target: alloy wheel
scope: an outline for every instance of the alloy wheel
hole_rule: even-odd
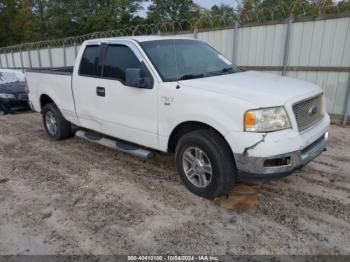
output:
[[[189,181],[196,187],[203,188],[207,187],[210,183],[212,179],[212,166],[210,161],[208,157],[203,150],[197,147],[189,147],[184,151],[182,159],[184,171]]]
[[[51,111],[48,111],[45,116],[45,122],[47,129],[52,136],[56,135],[57,129],[57,121],[54,115]]]

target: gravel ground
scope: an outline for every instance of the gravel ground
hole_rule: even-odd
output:
[[[350,254],[350,128],[331,127],[329,149],[301,171],[278,181],[246,185],[240,184],[234,188],[228,200],[219,199],[210,201],[197,197],[186,190],[176,173],[173,157],[158,155],[153,159],[146,161],[76,138],[58,142],[51,142],[43,131],[40,114],[30,114],[0,116],[0,254],[203,254],[221,255],[232,254]]]

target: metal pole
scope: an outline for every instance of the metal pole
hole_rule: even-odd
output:
[[[74,42],[74,54],[76,59],[78,52],[77,48],[77,44],[78,43]]]
[[[345,100],[343,116],[342,121],[342,125],[346,125],[347,123],[348,117],[350,113],[350,75],[348,81],[348,86]]]
[[[233,56],[232,60],[233,64],[237,65],[237,57],[238,41],[238,31],[239,25],[238,21],[235,21],[234,28],[234,32],[233,49]]]
[[[2,57],[2,53],[0,53],[0,68],[3,68]]]
[[[196,26],[194,29],[193,35],[194,39],[198,39],[198,29]]]
[[[52,69],[53,66],[52,61],[52,51],[50,46],[48,46],[48,50],[49,60],[49,65]]]
[[[63,59],[64,67],[66,67],[66,52],[65,43],[63,46]]]
[[[9,68],[9,65],[7,55],[7,51],[5,54],[6,66],[6,68]]]
[[[38,59],[39,67],[40,69],[42,66],[41,56],[39,48],[37,48]]]
[[[28,47],[28,51],[27,49],[28,53],[29,67],[32,68],[32,64],[31,57],[30,49]]]
[[[12,62],[13,64],[13,68],[16,68],[14,56],[13,49],[11,51]]]
[[[289,17],[288,20],[286,35],[284,51],[283,62],[282,76],[286,76],[287,72],[288,63],[290,47],[291,33],[293,18],[294,17]]]
[[[20,49],[19,54],[20,54],[20,58],[21,66],[22,70],[24,70],[24,66],[22,54],[22,49]]]

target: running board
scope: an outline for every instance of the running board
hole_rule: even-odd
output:
[[[101,145],[114,149],[145,159],[150,159],[154,157],[154,153],[150,151],[137,146],[117,139],[113,139],[105,137],[104,136],[97,133],[93,132],[78,130],[75,134],[76,136]]]

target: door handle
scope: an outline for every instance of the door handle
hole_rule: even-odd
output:
[[[97,96],[105,97],[105,88],[103,87],[98,87],[97,86],[96,91]]]

